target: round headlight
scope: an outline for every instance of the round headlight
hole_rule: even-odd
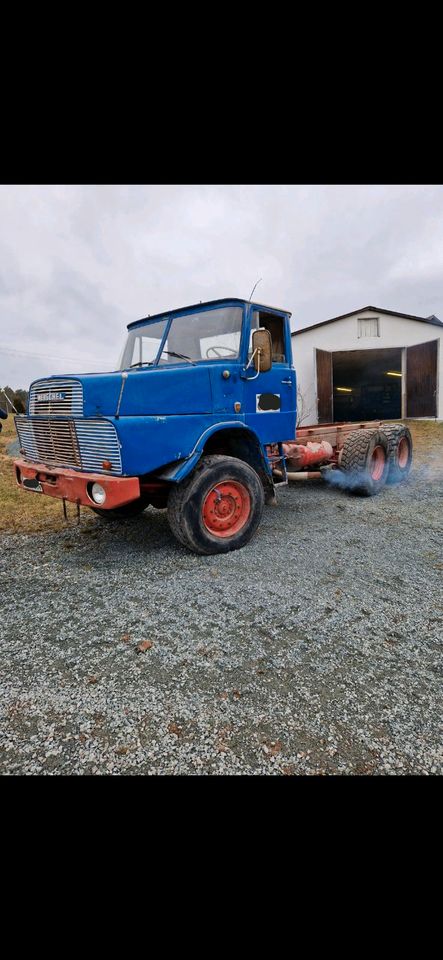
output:
[[[106,499],[106,493],[103,487],[97,483],[92,484],[91,494],[92,498],[97,504],[103,504]]]

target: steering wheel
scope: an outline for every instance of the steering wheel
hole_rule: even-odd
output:
[[[210,353],[212,350],[216,358],[220,359],[226,357],[237,357],[237,350],[236,350],[224,345],[213,345],[207,348],[206,354],[206,358],[211,359]],[[218,351],[228,351],[223,354]]]

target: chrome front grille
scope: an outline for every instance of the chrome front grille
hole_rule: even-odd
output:
[[[52,466],[76,468],[86,471],[117,474],[122,474],[120,445],[115,428],[109,421],[96,419],[49,419],[37,418],[33,419],[23,416],[16,416],[15,421],[21,449],[26,459]],[[111,462],[111,470],[104,470],[102,465],[103,459]]]
[[[109,421],[81,419],[75,422],[75,427],[82,465],[82,469],[103,473],[102,460],[109,460],[112,465],[112,473],[122,473],[120,445],[115,427]]]
[[[31,385],[29,400],[29,416],[83,416],[83,388],[81,382],[73,379],[60,379],[54,379],[37,381]]]
[[[16,417],[16,425],[21,447],[27,457],[40,462],[81,468],[82,465],[73,421],[44,419],[32,420],[25,417]]]

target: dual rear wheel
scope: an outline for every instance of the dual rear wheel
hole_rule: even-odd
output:
[[[340,468],[345,476],[345,486],[353,493],[365,496],[370,496],[378,493],[386,483],[396,483],[404,481],[409,473],[412,460],[412,439],[409,429],[402,424],[384,425],[380,430],[360,429],[349,434],[345,441],[341,455]]]
[[[387,479],[387,484],[392,484],[402,482],[407,479],[411,468],[413,447],[411,434],[408,428],[401,424],[392,424],[383,427],[383,431],[388,441],[388,457],[389,469]]]

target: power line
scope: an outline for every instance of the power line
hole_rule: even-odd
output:
[[[37,353],[18,350],[0,344],[0,350],[5,353],[13,355],[29,357],[52,360],[60,360],[64,362],[81,363],[89,362],[87,358],[70,358],[50,355],[46,355]],[[112,363],[113,361],[108,358],[107,359],[94,357],[94,362],[107,363]],[[92,357],[88,358],[92,361]]]

